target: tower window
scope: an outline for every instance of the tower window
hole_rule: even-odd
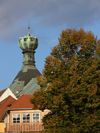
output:
[[[26,39],[28,38],[24,38],[24,41],[28,40]]]
[[[31,41],[33,41],[33,38],[30,38]]]

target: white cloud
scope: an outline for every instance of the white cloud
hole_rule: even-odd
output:
[[[56,39],[53,40],[48,43],[50,44],[54,42],[58,40]]]
[[[39,21],[35,24],[35,28],[39,26],[43,31],[43,28],[51,27],[55,28],[64,26],[64,25],[69,28],[81,27],[84,28],[84,26],[90,25],[94,23],[96,21],[100,21],[100,10],[99,6],[100,4],[100,0],[57,0],[35,0],[37,1],[29,0],[31,1],[23,0],[19,0],[21,1],[16,0],[12,0],[6,1],[0,0],[0,39],[2,39],[8,41],[11,39],[11,35],[15,33],[16,36],[13,36],[17,38],[22,34],[23,31],[24,35],[25,35],[24,31],[25,32],[24,28],[19,24],[27,23],[28,25],[28,21],[32,21],[34,24],[34,21],[39,19]]]

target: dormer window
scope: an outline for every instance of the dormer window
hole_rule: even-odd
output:
[[[9,107],[13,104],[9,104],[8,107]]]

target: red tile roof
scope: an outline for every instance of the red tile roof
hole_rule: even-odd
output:
[[[19,99],[14,102],[9,108],[9,110],[12,109],[21,109],[24,108],[22,109],[27,108],[33,108],[33,104],[30,103],[30,99],[31,97],[32,99],[33,95],[22,95]]]
[[[5,112],[5,110],[6,112],[9,107],[10,105],[11,107],[12,103],[13,103],[17,100],[13,98],[14,97],[8,96],[8,97],[4,99],[4,100],[0,102],[0,121],[2,121],[2,117]]]

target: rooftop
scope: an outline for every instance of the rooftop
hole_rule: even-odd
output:
[[[7,98],[0,102],[0,121],[2,121],[2,117],[5,111],[7,111],[7,109],[17,100],[13,98],[14,97],[8,96]]]
[[[9,108],[9,110],[14,109],[22,109],[29,108],[33,108],[33,104],[30,103],[30,99],[34,96],[32,95],[22,95],[19,99],[14,102]]]

